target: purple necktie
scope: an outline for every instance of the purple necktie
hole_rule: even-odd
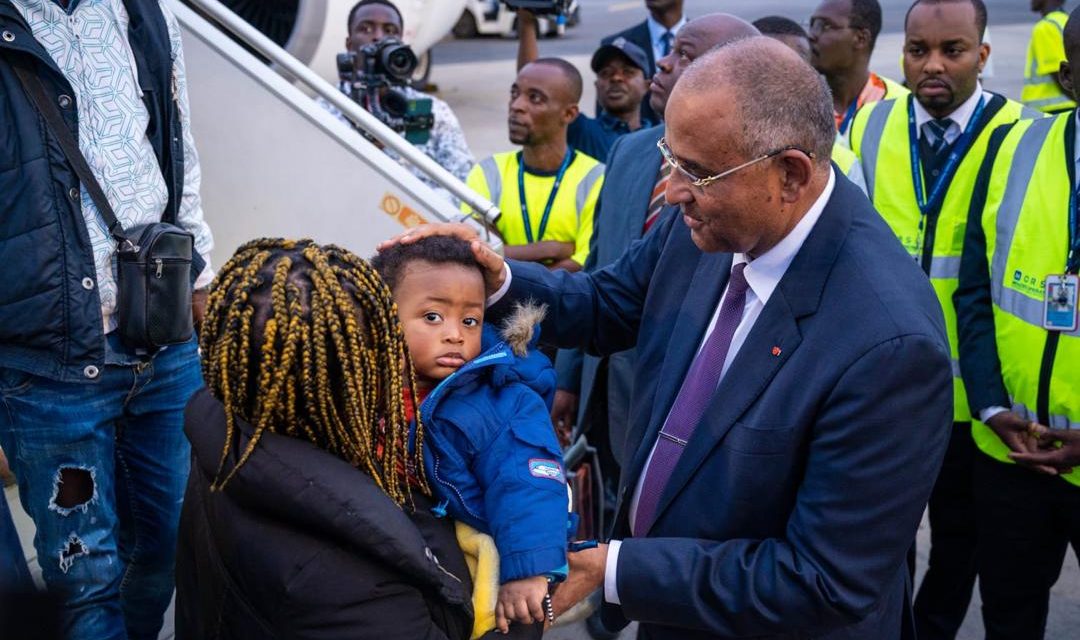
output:
[[[743,273],[747,263],[740,263],[733,266],[716,324],[692,363],[668,416],[661,430],[651,458],[646,469],[639,497],[633,530],[635,535],[644,535],[653,524],[660,498],[685,447],[698,425],[717,387],[733,336],[742,318],[748,284]]]

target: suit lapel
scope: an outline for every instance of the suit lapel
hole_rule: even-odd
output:
[[[686,293],[675,326],[671,327],[672,335],[657,382],[657,390],[653,399],[652,410],[648,423],[649,427],[639,445],[627,478],[638,478],[677,393],[695,355],[714,312],[730,273],[732,258],[731,253],[700,254],[698,264]],[[692,243],[687,233],[686,241]]]
[[[635,140],[635,145],[627,150],[637,159],[637,165],[631,175],[639,177],[629,187],[628,199],[627,224],[622,226],[625,236],[621,246],[625,247],[641,237],[661,159],[656,143],[663,135],[664,130],[662,126],[655,128],[654,135],[644,135]]]

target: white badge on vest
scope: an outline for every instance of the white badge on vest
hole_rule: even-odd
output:
[[[1048,275],[1045,281],[1044,306],[1044,318],[1043,325],[1046,330],[1070,332],[1078,329],[1078,290],[1080,290],[1080,276],[1073,274],[1064,275]]]

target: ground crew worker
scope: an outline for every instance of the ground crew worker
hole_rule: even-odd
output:
[[[810,64],[810,53],[809,36],[799,24],[785,17],[779,16],[767,16],[752,23],[762,34],[778,40],[786,45],[797,53]],[[839,135],[832,151],[832,160],[845,175],[865,192],[866,188],[862,167],[856,155],[846,145]]]
[[[877,0],[823,0],[814,11],[810,19],[809,32],[811,63],[825,78],[832,92],[834,103],[834,115],[839,133],[846,138],[854,113],[865,104],[888,98],[897,98],[909,92],[900,84],[873,73],[868,69],[871,56],[882,26],[882,10]]]
[[[1075,108],[1076,104],[1067,91],[1063,89],[1059,76],[1059,67],[1065,60],[1065,53],[1063,43],[1063,32],[1068,16],[1063,9],[1064,0],[1032,0],[1031,9],[1041,14],[1041,18],[1034,27],[1028,49],[1021,100],[1028,107],[1049,113],[1057,113]]]
[[[904,73],[913,94],[868,105],[859,111],[851,128],[851,145],[863,163],[870,198],[905,248],[923,267],[941,301],[954,359],[954,424],[945,461],[929,502],[931,545],[928,570],[915,603],[916,627],[920,638],[954,638],[965,617],[976,578],[974,508],[971,468],[975,450],[971,435],[971,420],[957,364],[956,318],[951,297],[956,288],[970,199],[990,136],[997,126],[1040,114],[982,88],[978,78],[991,48],[981,40],[988,20],[983,0],[917,0],[910,8],[905,22]]]
[[[567,146],[567,126],[578,116],[583,80],[575,67],[560,58],[540,58],[522,67],[511,89],[508,121],[510,142],[523,146],[521,150],[496,154],[479,162],[470,173],[467,182],[470,187],[496,204],[503,213],[495,225],[506,245],[506,256],[518,260],[540,262],[554,269],[580,270],[588,254],[595,208],[603,180],[604,164]]]
[[[1077,329],[1077,273],[1080,268],[1080,228],[1077,217],[1077,121],[1074,111],[1045,119],[1020,121],[993,133],[974,193],[955,304],[958,312],[961,367],[972,411],[980,420],[973,425],[973,436],[981,453],[975,456],[974,473],[978,531],[977,560],[984,623],[988,640],[1044,637],[1050,589],[1058,577],[1068,544],[1080,552],[1080,471],[1050,455],[1060,443],[1045,428],[1080,430],[1080,333]],[[1068,63],[1061,67],[1061,82],[1076,96],[1072,71],[1080,62],[1080,10],[1074,11],[1064,31]]]

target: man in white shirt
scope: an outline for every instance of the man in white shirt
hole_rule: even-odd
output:
[[[666,138],[658,145],[673,169],[666,196],[683,214],[665,218],[615,264],[595,272],[566,275],[503,260],[478,240],[472,246],[486,273],[492,316],[504,314],[509,301],[530,297],[550,306],[542,335],[554,344],[606,355],[635,345],[639,356],[627,445],[637,448],[623,478],[612,540],[570,554],[570,576],[553,596],[556,614],[598,588],[603,588],[605,625],[614,629],[636,619],[649,639],[813,636],[832,639],[908,637],[910,579],[905,561],[944,452],[952,413],[949,352],[940,310],[929,284],[855,185],[833,171],[829,158],[835,136],[829,89],[809,65],[781,42],[757,36],[728,44],[701,57],[684,73],[668,101]],[[443,225],[409,231],[399,242],[440,233],[476,238],[465,226]]]
[[[618,33],[602,38],[601,46],[611,44],[620,37],[635,44],[647,53],[649,66],[645,70],[647,81],[657,72],[657,62],[669,54],[674,46],[675,37],[688,20],[683,12],[683,0],[646,0],[645,4],[649,14],[645,21]],[[655,112],[650,105],[649,95],[647,93],[642,102],[641,118],[654,122],[659,122],[664,114]]]

